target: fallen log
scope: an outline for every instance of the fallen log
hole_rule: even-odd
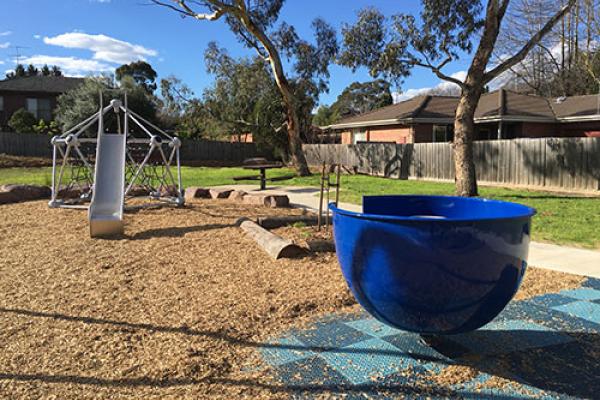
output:
[[[238,220],[238,224],[244,232],[257,242],[258,245],[274,259],[287,258],[292,258],[302,255],[305,251],[300,247],[296,245],[291,241],[283,238],[265,229],[256,223],[246,218]]]
[[[257,221],[259,225],[266,229],[273,229],[282,227],[290,225],[296,223],[302,223],[309,226],[317,225],[317,215],[298,215],[294,216],[270,216],[258,217]]]

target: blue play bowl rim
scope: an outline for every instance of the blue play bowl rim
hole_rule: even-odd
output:
[[[421,221],[430,223],[435,221],[440,223],[449,222],[489,221],[527,217],[532,217],[537,213],[536,209],[519,203],[510,202],[499,200],[477,197],[467,197],[440,195],[374,195],[372,196],[363,196],[363,203],[365,197],[391,198],[410,199],[428,198],[439,199],[456,199],[460,201],[465,201],[489,203],[506,206],[522,210],[522,214],[498,217],[472,217],[458,218],[454,217],[434,218],[422,216],[395,216],[358,212],[342,209],[337,206],[332,202],[328,205],[331,212],[363,219],[380,220],[392,222],[395,221]]]
[[[370,213],[358,212],[342,209],[331,203],[336,251],[344,277],[358,302],[377,319],[396,328],[424,334],[457,334],[477,329],[496,317],[514,296],[526,271],[532,218],[536,213],[535,209],[518,203],[474,197],[427,195],[381,195],[363,197],[363,210],[368,209]]]

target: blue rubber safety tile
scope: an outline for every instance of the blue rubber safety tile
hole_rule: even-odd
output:
[[[600,279],[592,278],[588,277],[584,283],[583,282],[582,287],[587,287],[592,288],[598,290],[600,290]]]
[[[566,313],[586,320],[592,322],[596,324],[600,324],[600,304],[592,302],[584,301],[578,301],[576,302],[567,304],[560,306],[553,307],[554,310]]]
[[[297,392],[305,391],[316,394],[320,391],[332,390],[337,387],[351,384],[345,378],[318,356],[312,357],[292,362],[275,367],[275,372],[278,378],[286,384],[289,388]]]
[[[561,295],[574,298],[580,300],[596,300],[600,299],[600,290],[595,290],[597,289],[586,287],[576,289],[568,290],[564,290],[560,292]]]
[[[442,354],[426,343],[424,339],[420,335],[413,333],[408,333],[404,332],[399,334],[383,337],[382,339],[388,342],[409,356],[422,363],[428,369],[433,366],[429,364],[442,363],[442,367],[451,362],[450,358]],[[461,354],[464,353],[462,347],[460,350]]]
[[[562,295],[554,293],[546,294],[529,299],[527,302],[542,307],[552,307],[561,305],[576,301],[576,300],[571,297],[562,296]]]
[[[418,367],[416,361],[411,357],[402,353],[399,349],[387,342],[378,338],[377,337],[336,350],[321,353],[320,356],[333,368],[348,379],[351,383],[356,385],[373,382],[377,380],[406,369],[410,367]]]
[[[326,323],[318,322],[310,329],[300,332],[294,333],[294,336],[314,351],[323,351],[334,348],[340,348],[373,338],[349,326],[342,322],[336,321],[332,321]]]
[[[383,337],[397,334],[405,332],[391,327],[380,322],[376,320],[371,317],[359,320],[347,322],[345,324],[368,335],[375,337]]]
[[[596,333],[600,332],[600,325],[578,317],[569,315],[551,308],[547,308],[541,307],[526,301],[511,302],[500,315],[495,320],[500,321],[510,319],[520,319],[534,322],[551,329],[565,333],[574,332],[585,332]]]
[[[261,354],[265,362],[272,366],[276,366],[303,359],[313,356],[315,353],[306,349],[306,345],[292,336],[287,336],[269,342],[269,344],[261,348]]]
[[[526,321],[520,320],[506,320],[502,321],[495,321],[487,325],[482,329],[467,333],[451,336],[450,340],[454,341],[469,349],[472,354],[482,356],[503,354],[526,349],[546,346],[573,341],[571,337],[551,330],[541,325]]]

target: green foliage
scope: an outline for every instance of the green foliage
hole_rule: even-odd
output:
[[[325,126],[333,124],[344,118],[360,114],[392,104],[393,100],[390,89],[390,85],[386,80],[379,79],[373,81],[361,83],[356,81],[350,85],[340,94],[335,102],[330,106],[320,106],[313,120],[314,125]]]
[[[33,130],[37,133],[49,135],[56,135],[61,133],[60,127],[56,121],[53,121],[47,122],[42,119],[41,118],[37,124],[33,126]]]
[[[37,123],[36,119],[33,114],[22,108],[13,113],[8,122],[8,126],[16,132],[19,133],[29,133],[33,132],[33,127]]]
[[[144,61],[136,61],[129,64],[122,65],[115,70],[115,76],[117,81],[121,82],[124,77],[131,77],[139,85],[145,89],[148,93],[152,93],[156,90],[157,86],[155,82],[157,77],[157,74],[150,64]]]
[[[26,77],[42,75],[45,76],[62,76],[62,72],[58,66],[54,65],[51,69],[45,64],[40,71],[35,66],[30,64],[27,68],[21,64],[17,64],[14,70],[6,74],[6,78],[9,79],[19,78]]]
[[[337,115],[334,114],[332,107],[326,105],[322,105],[318,107],[317,111],[313,117],[312,123],[317,126],[322,127],[330,125],[335,123],[339,119]]]
[[[367,67],[372,77],[384,76],[398,84],[409,74],[412,67],[416,65],[431,66],[450,62],[457,59],[460,51],[471,52],[475,34],[482,26],[481,14],[482,4],[477,0],[421,0],[422,8],[418,24],[415,16],[401,13],[388,18],[375,8],[368,8],[359,12],[355,25],[345,25],[342,30],[344,48],[339,61],[342,65],[350,67],[354,70],[362,66]]]
[[[56,120],[63,129],[67,129],[82,121],[98,111],[100,105],[99,96],[101,92],[105,107],[111,99],[123,99],[126,92],[128,97],[128,106],[138,114],[151,121],[156,121],[156,99],[146,91],[144,87],[135,83],[131,77],[123,77],[119,86],[109,77],[98,77],[86,78],[82,84],[58,97],[58,103],[55,112]],[[110,130],[116,129],[116,120],[109,112],[104,126]],[[90,127],[87,132],[93,132],[96,127]]]
[[[207,70],[216,76],[214,84],[203,93],[202,100],[193,102],[187,106],[183,119],[189,132],[205,138],[222,138],[228,140],[232,136],[252,133],[254,141],[261,150],[273,153],[280,157],[286,156],[287,138],[285,123],[287,117],[280,93],[267,65],[260,58],[235,60],[224,50],[211,43],[205,54]]]

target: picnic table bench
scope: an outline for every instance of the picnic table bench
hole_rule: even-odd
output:
[[[276,162],[268,161],[264,158],[252,158],[244,161],[243,166],[244,169],[255,170],[259,170],[259,175],[243,176],[237,176],[233,178],[235,181],[250,180],[260,180],[260,190],[266,190],[266,182],[267,180],[271,182],[285,180],[290,179],[294,177],[294,175],[290,175],[275,177],[267,179],[266,174],[266,169],[271,169],[282,168],[283,164],[280,162]]]

